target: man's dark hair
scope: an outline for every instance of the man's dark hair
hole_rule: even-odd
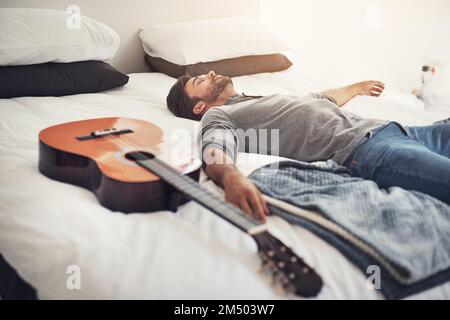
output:
[[[192,78],[191,76],[187,75],[183,75],[177,79],[177,82],[172,86],[166,99],[167,105],[169,110],[178,117],[181,117],[190,119],[200,121],[202,114],[196,114],[193,112],[193,108],[197,103],[201,99],[197,98],[190,98],[187,94],[185,90],[185,86],[188,80]]]

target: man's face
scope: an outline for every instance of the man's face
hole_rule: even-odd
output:
[[[185,90],[189,97],[194,98],[198,98],[203,101],[207,103],[214,103],[225,90],[229,86],[233,86],[231,78],[225,76],[217,75],[212,71],[208,72],[210,73],[199,76],[191,78],[185,85]]]

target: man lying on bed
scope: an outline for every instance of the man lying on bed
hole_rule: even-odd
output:
[[[365,119],[339,108],[355,96],[362,95],[378,96],[384,91],[384,85],[378,81],[367,81],[320,93],[314,93],[301,97],[274,94],[266,96],[250,96],[237,94],[230,78],[217,75],[212,71],[205,75],[194,77],[184,76],[179,78],[168,94],[167,101],[168,108],[177,116],[201,121],[201,147],[206,172],[211,179],[224,188],[226,199],[253,217],[264,220],[268,212],[267,206],[258,189],[235,168],[234,163],[238,143],[240,150],[254,150],[255,146],[247,145],[248,141],[243,135],[235,132],[245,132],[249,129],[266,129],[268,138],[272,129],[279,129],[278,145],[266,146],[265,154],[274,154],[274,149],[279,148],[279,156],[308,162],[331,159],[350,169],[352,175],[375,181],[382,188],[394,186],[421,191],[450,204],[450,122],[421,127],[404,127],[395,122],[372,119]]]

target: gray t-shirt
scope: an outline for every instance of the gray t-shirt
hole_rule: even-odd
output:
[[[236,151],[276,155],[302,161],[310,162],[331,159],[341,165],[366,134],[370,130],[388,121],[362,118],[338,107],[334,99],[327,96],[315,93],[301,97],[277,94],[262,97],[236,96],[229,99],[225,105],[209,109],[201,119],[200,150],[204,151],[211,147],[217,147],[225,151],[232,159],[236,160]]]

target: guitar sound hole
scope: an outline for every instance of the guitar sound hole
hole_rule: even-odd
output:
[[[142,151],[135,151],[125,154],[125,158],[131,161],[146,160],[155,158],[154,157],[154,155],[148,152]]]

